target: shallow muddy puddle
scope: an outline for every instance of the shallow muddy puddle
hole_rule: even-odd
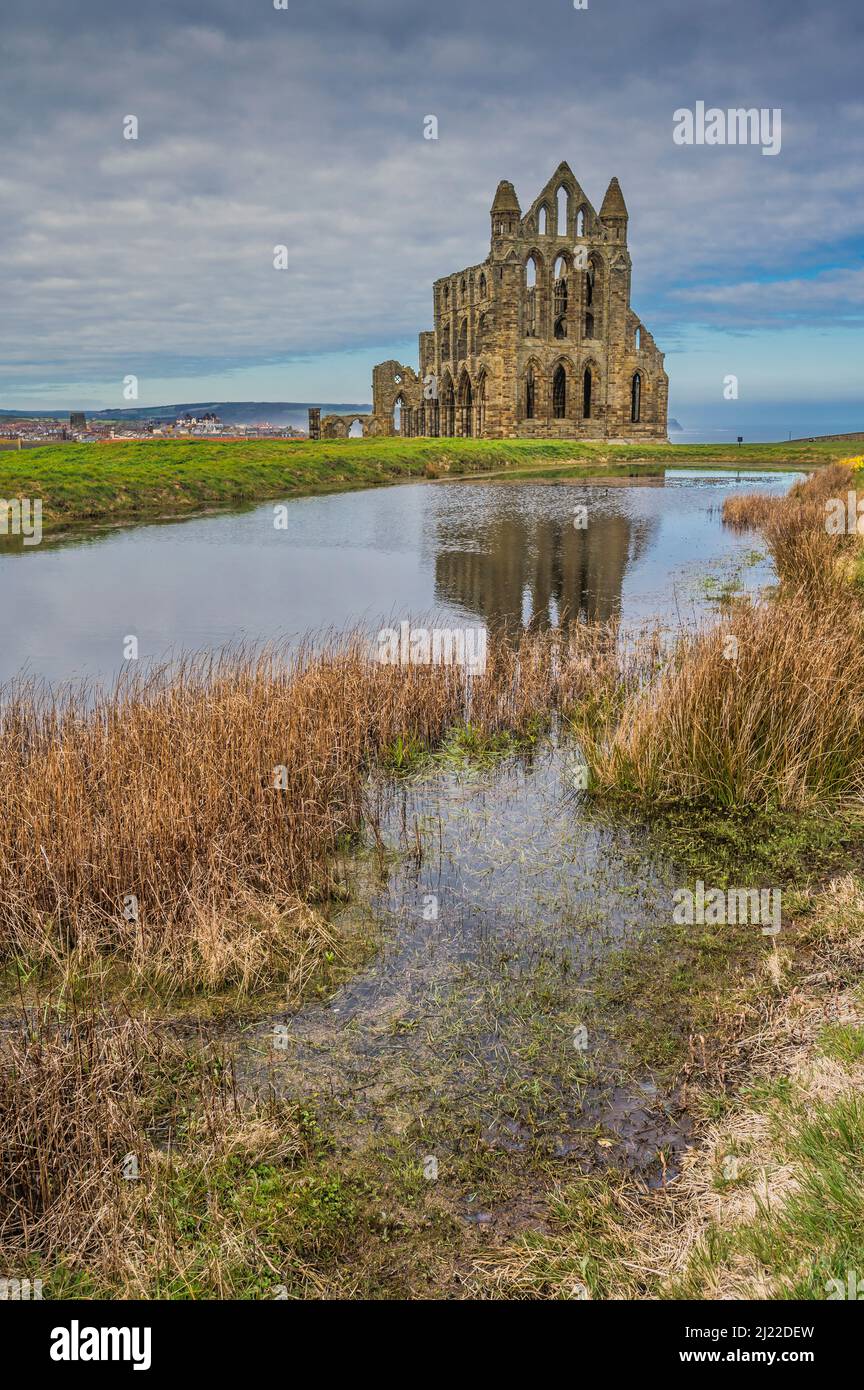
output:
[[[482,772],[433,771],[388,791],[381,838],[400,858],[364,903],[380,931],[381,945],[373,960],[325,1002],[263,1018],[246,1027],[238,1043],[237,1072],[241,1086],[273,1085],[282,1092],[310,1099],[343,1143],[363,1145],[370,1135],[411,1136],[444,1167],[449,1150],[470,1132],[475,1142],[510,1153],[531,1153],[598,1166],[622,1163],[655,1182],[675,1171],[676,1156],[686,1144],[686,1128],[674,1097],[665,1096],[651,1075],[630,1073],[626,1057],[604,1029],[593,1003],[591,980],[596,965],[622,945],[655,940],[670,916],[669,872],[648,853],[644,831],[605,823],[590,815],[570,786],[571,751],[549,744],[533,761],[515,760]]]

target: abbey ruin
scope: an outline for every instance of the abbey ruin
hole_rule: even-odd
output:
[[[434,329],[419,335],[419,371],[392,360],[378,365],[373,371],[373,410],[371,416],[310,418],[311,437],[341,437],[359,420],[364,435],[515,437],[637,440],[666,438],[668,382],[662,354],[630,305],[631,261],[627,245],[628,213],[617,178],[612,179],[597,214],[566,163],[562,163],[523,216],[513,184],[501,181],[491,207],[491,250],[484,261],[434,282]]]

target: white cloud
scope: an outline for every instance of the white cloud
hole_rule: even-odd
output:
[[[11,0],[0,102],[4,141],[0,388],[49,380],[119,381],[127,372],[177,376],[409,338],[430,325],[432,279],[483,258],[488,248],[488,208],[499,178],[512,178],[525,205],[564,157],[598,205],[611,174],[619,175],[631,215],[635,304],[665,347],[693,317],[734,332],[804,312],[839,326],[861,305],[849,244],[864,233],[862,106],[843,74],[857,72],[842,9],[826,14],[759,0],[730,29],[727,15],[686,11],[674,0],[620,12],[528,10],[511,0],[474,12],[446,4],[426,13],[381,0],[362,7],[297,3],[290,12],[248,13],[219,0],[201,9],[179,2],[149,10],[91,0],[72,9],[50,0],[32,19],[19,0]],[[672,111],[696,101],[784,106],[782,156],[766,161],[757,149],[681,149],[671,143]],[[439,142],[422,140],[422,118],[432,111],[440,120]],[[123,141],[121,121],[130,111],[140,118],[140,139]],[[833,258],[842,269],[809,279],[801,269]],[[272,269],[273,246],[289,245],[290,270]]]

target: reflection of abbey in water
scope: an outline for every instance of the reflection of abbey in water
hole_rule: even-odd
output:
[[[596,515],[592,509],[588,529],[576,529],[568,518],[522,516],[508,512],[491,518],[483,536],[484,550],[476,550],[476,518],[465,524],[464,549],[459,548],[460,536],[448,526],[448,534],[438,536],[435,562],[436,600],[461,607],[493,624],[503,622],[546,628],[560,619],[582,618],[605,621],[620,614],[622,584],[627,567],[644,552],[656,523],[648,520],[633,521],[621,514]]]

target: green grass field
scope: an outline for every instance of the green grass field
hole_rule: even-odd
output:
[[[197,440],[48,445],[40,449],[0,452],[0,498],[42,498],[45,529],[182,516],[209,509],[235,507],[266,499],[367,487],[408,480],[482,474],[551,481],[598,476],[658,476],[670,465],[693,467],[722,464],[768,468],[784,465],[806,467],[854,454],[854,442],[817,442],[812,444],[686,445],[665,444],[613,445],[606,442],[388,438],[377,440],[302,442],[258,440],[235,442]]]

